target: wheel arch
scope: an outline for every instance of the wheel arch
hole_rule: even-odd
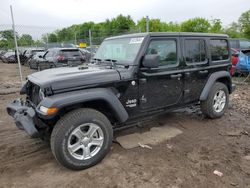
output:
[[[70,92],[56,95],[50,97],[46,97],[38,106],[36,109],[39,115],[46,119],[50,119],[56,116],[65,114],[65,113],[77,108],[92,108],[97,110],[101,112],[105,115],[112,121],[121,122],[125,122],[128,118],[128,114],[127,112],[115,94],[110,89],[106,88],[96,88],[94,89],[90,89],[79,91]],[[58,108],[58,113],[51,117],[47,117],[42,114],[39,110],[40,106],[50,107],[54,107]]]
[[[215,82],[220,82],[226,85],[228,89],[230,95],[232,93],[234,89],[233,88],[232,80],[229,72],[225,71],[220,71],[218,72],[212,73],[209,77],[204,88],[203,88],[202,92],[200,96],[200,101],[203,101],[207,99],[209,92],[213,86]]]

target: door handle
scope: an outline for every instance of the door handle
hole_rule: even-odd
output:
[[[139,78],[139,83],[142,84],[143,84],[147,82],[147,79],[145,78],[141,78],[140,80]]]
[[[170,76],[172,78],[181,78],[182,76],[182,74],[175,74]]]
[[[208,72],[208,70],[203,70],[198,72],[201,74],[207,74]]]

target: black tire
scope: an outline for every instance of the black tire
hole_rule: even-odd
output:
[[[113,131],[112,126],[106,116],[99,112],[93,109],[89,109],[85,108],[86,109],[78,109],[70,112],[63,116],[56,124],[52,132],[51,137],[51,146],[52,152],[57,161],[62,165],[67,168],[74,170],[80,170],[88,168],[96,164],[102,160],[106,155],[109,151],[112,143],[113,135]],[[88,159],[82,160],[76,159],[68,150],[68,142],[71,134],[76,128],[80,127],[83,123],[93,123],[101,129],[103,133],[103,141],[102,145],[97,153],[92,157]]]
[[[220,82],[216,82],[213,86],[209,93],[208,97],[205,101],[201,101],[201,109],[204,115],[208,117],[209,118],[213,119],[218,118],[224,115],[224,114],[228,107],[229,99],[229,93],[228,89],[226,85]],[[225,104],[225,105],[220,112],[217,112],[214,108],[214,99],[215,95],[221,90],[224,91],[226,99]]]

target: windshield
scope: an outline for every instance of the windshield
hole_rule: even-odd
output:
[[[94,58],[103,60],[108,59],[120,61],[134,61],[135,58],[143,41],[144,38],[142,37],[137,37],[133,38],[129,37],[130,38],[124,38],[107,40],[103,42],[97,51],[94,57]]]
[[[62,49],[61,54],[67,58],[72,57],[82,56],[81,55],[81,54],[79,50],[63,50]]]

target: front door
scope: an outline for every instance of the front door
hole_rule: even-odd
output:
[[[177,105],[182,97],[183,91],[183,76],[181,72],[181,67],[179,58],[180,54],[179,37],[175,37],[171,38],[152,38],[146,51],[144,55],[151,54],[158,54],[160,58],[159,64],[157,68],[151,68],[151,69],[141,66],[139,76],[139,100],[140,110],[145,111],[155,109],[155,110],[166,107]]]

